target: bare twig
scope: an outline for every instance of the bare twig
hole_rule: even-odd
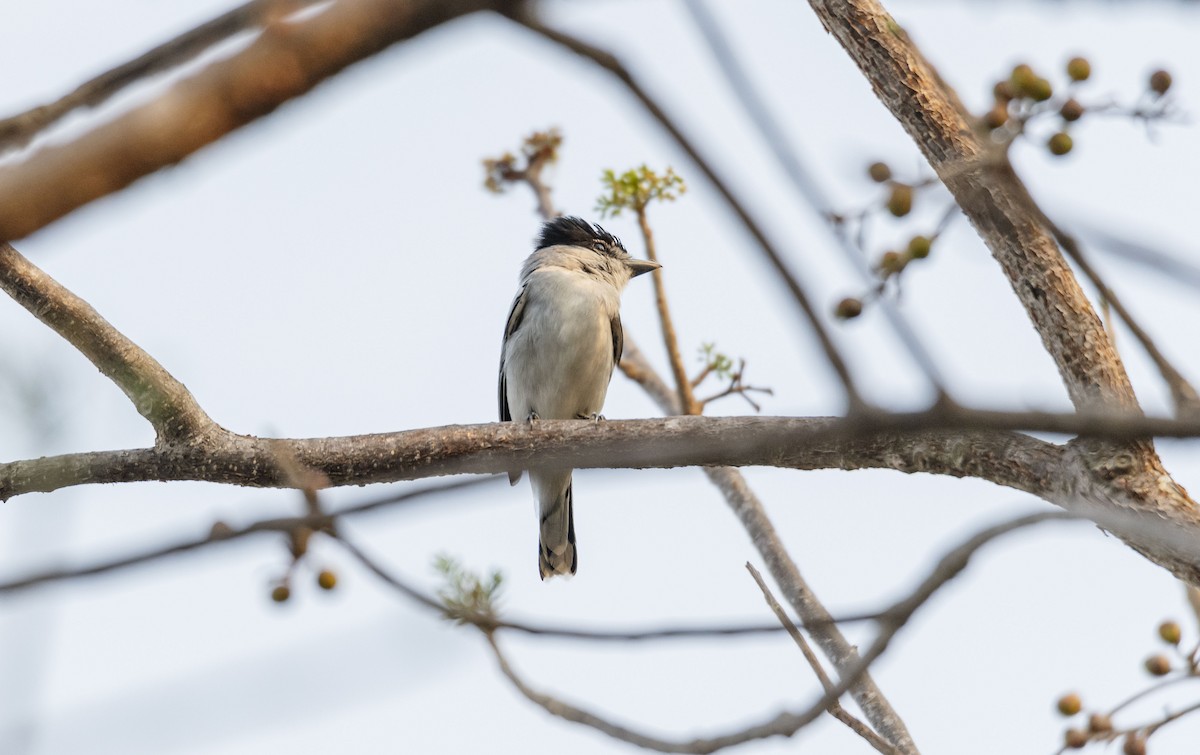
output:
[[[374,499],[327,514],[309,514],[305,516],[264,519],[236,528],[221,524],[214,526],[209,534],[170,545],[151,549],[116,559],[99,562],[88,566],[64,567],[41,570],[22,577],[0,582],[0,596],[59,582],[118,571],[225,542],[265,533],[290,533],[302,526],[317,531],[329,528],[336,518],[361,514],[384,508],[413,502],[443,493],[465,489],[493,480],[500,479],[498,475],[451,482]]]
[[[551,714],[569,721],[591,727],[613,738],[648,749],[670,753],[709,753],[755,740],[779,736],[790,736],[812,720],[799,721],[789,714],[783,713],[765,722],[725,735],[681,741],[671,741],[648,735],[615,723],[588,711],[533,689],[514,670],[491,633],[484,633],[501,671],[522,695]]]
[[[720,194],[768,259],[792,295],[815,334],[825,356],[844,388],[851,409],[859,408],[863,403],[852,376],[832,337],[808,297],[795,274],[787,265],[779,252],[741,202],[673,121],[649,94],[639,85],[632,75],[615,56],[577,38],[546,26],[527,13],[514,13],[514,20],[533,31],[600,66],[617,77],[674,139]]]
[[[663,272],[660,268],[652,272],[656,303],[664,343],[675,382],[682,414],[697,415],[702,413],[703,407],[696,400],[684,366],[672,317],[666,297]],[[648,221],[645,207],[638,207],[636,211],[639,226],[644,242],[648,259],[655,262],[658,260],[653,233]]]
[[[761,575],[748,561],[746,567],[762,592],[766,602],[796,644],[814,672],[825,691],[829,692],[833,687],[832,682],[801,632],[795,625],[774,597]],[[870,744],[878,751],[887,755],[892,755],[898,751],[866,724],[852,715],[841,706],[840,702],[835,701],[828,709],[830,715],[843,723]]]
[[[737,99],[789,180],[822,222],[833,218],[832,206],[826,194],[791,144],[791,140],[775,119],[751,78],[746,73],[721,29],[702,0],[685,0],[684,4],[706,41],[714,59],[725,78],[731,92]],[[885,318],[927,378],[941,395],[947,395],[945,382],[936,363],[903,313],[887,297],[880,297],[879,302],[885,313]],[[865,285],[870,286],[874,284],[874,274],[867,260],[851,244],[848,238],[826,222],[843,256],[859,274]]]
[[[206,414],[183,384],[170,375],[158,362],[117,330],[84,301],[61,285],[6,243],[0,243],[0,287],[22,306],[74,346],[123,391],[139,412],[155,429],[160,444],[176,442],[194,442],[221,429]]]
[[[131,84],[172,69],[194,58],[221,41],[250,28],[264,26],[302,8],[315,4],[322,0],[252,0],[153,48],[137,58],[88,80],[66,95],[53,102],[36,107],[23,113],[0,120],[0,154],[26,146],[39,134],[74,110],[99,106]]]

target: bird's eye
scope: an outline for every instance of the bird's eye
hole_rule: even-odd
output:
[[[602,241],[596,241],[592,243],[592,247],[595,251],[603,253],[607,250],[607,245]]]

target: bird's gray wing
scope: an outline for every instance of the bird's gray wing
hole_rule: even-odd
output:
[[[623,328],[619,313],[615,313],[610,321],[612,334],[613,350],[613,365],[614,369],[619,363],[623,354]]]
[[[507,343],[510,337],[516,332],[522,321],[526,300],[526,289],[522,286],[515,299],[508,317],[503,340],[499,370],[498,394],[499,404],[500,421],[511,421],[512,419],[507,397],[505,369],[505,355]]]

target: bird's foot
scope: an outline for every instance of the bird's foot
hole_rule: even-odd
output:
[[[540,420],[540,416],[534,411],[530,411],[526,419],[527,423],[531,425]]]

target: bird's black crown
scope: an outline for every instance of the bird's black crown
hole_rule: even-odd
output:
[[[555,245],[566,245],[590,248],[595,240],[603,241],[611,247],[626,251],[620,239],[606,231],[599,225],[594,226],[575,216],[563,216],[547,222],[543,226],[536,247],[539,249]]]

